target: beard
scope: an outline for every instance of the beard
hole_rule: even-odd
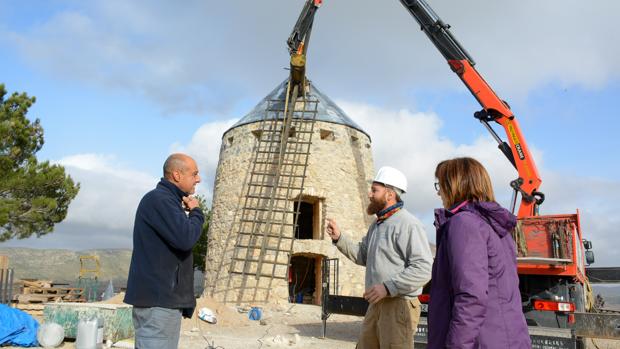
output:
[[[366,210],[368,215],[373,215],[379,212],[384,208],[387,203],[386,199],[382,197],[382,199],[378,201],[372,199],[371,198]]]

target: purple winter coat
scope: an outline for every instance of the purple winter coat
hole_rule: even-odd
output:
[[[452,211],[438,208],[435,212],[436,240],[437,250],[432,272],[432,285],[430,295],[428,323],[428,348],[512,348],[531,348],[531,343],[522,309],[516,261],[516,250],[514,241],[509,233],[516,224],[515,216],[495,202],[465,202]]]

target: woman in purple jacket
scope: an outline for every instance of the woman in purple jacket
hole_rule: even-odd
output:
[[[435,175],[438,181],[435,185],[445,208],[435,210],[435,218],[437,251],[433,267],[428,320],[429,340],[428,348],[532,348],[525,319],[522,310],[517,270],[515,245],[510,233],[516,223],[516,217],[495,202],[492,186],[487,172],[479,162],[471,158],[457,158],[441,162],[436,168]]]

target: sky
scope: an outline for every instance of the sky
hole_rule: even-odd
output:
[[[39,118],[45,131],[45,144],[37,158],[61,164],[82,187],[66,218],[51,235],[0,243],[0,247],[66,248],[70,249],[131,248],[133,217],[141,196],[157,184],[164,159],[172,152],[185,151],[196,158],[204,179],[197,190],[210,201],[222,134],[287,76],[288,54],[285,42],[305,1],[299,0],[162,1],[78,0],[28,1],[0,0],[0,80],[10,92],[25,92],[38,98],[28,115],[30,119]],[[546,200],[540,211],[544,214],[571,214],[580,211],[583,236],[593,242],[598,266],[619,266],[620,165],[615,151],[620,145],[615,131],[620,124],[616,104],[620,91],[620,40],[616,19],[620,2],[613,0],[584,1],[570,0],[471,0],[467,1],[427,0],[439,16],[452,26],[452,32],[476,62],[477,69],[500,97],[510,103],[541,172]],[[325,0],[317,13],[308,52],[308,77],[371,136],[375,166],[391,165],[407,174],[411,191],[404,197],[407,208],[424,221],[430,240],[434,241],[431,212],[442,204],[433,189],[434,169],[438,161],[458,156],[473,156],[489,169],[499,203],[508,206],[511,192],[507,184],[517,176],[484,128],[472,116],[480,107],[399,1]]]

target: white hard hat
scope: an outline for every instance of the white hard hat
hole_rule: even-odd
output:
[[[384,166],[378,170],[377,174],[374,181],[382,184],[391,186],[401,190],[404,194],[407,190],[407,180],[404,174],[398,170],[392,167]]]

